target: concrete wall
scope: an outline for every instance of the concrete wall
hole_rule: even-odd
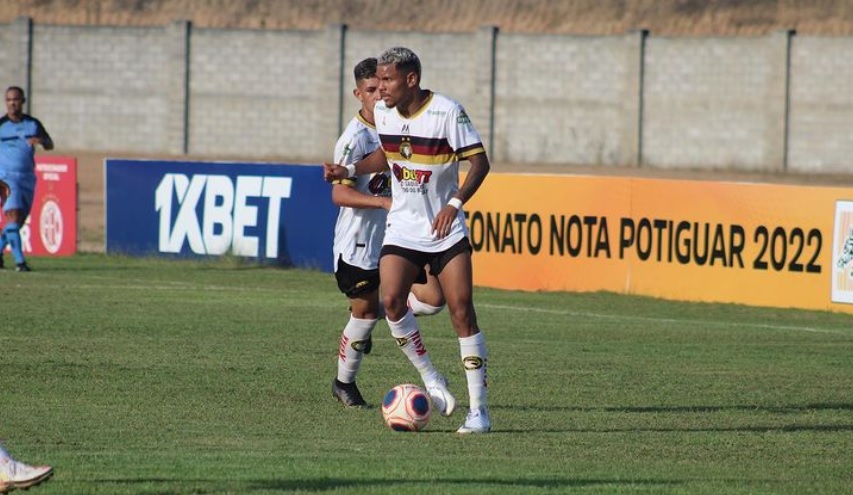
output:
[[[61,149],[181,154],[249,159],[284,158],[313,162],[328,159],[339,131],[356,112],[351,71],[356,62],[396,45],[412,47],[424,62],[423,86],[453,97],[465,105],[495,162],[527,164],[570,164],[622,167],[717,169],[775,172],[846,173],[853,156],[853,94],[846,89],[853,74],[853,38],[796,37],[788,31],[752,38],[657,38],[644,31],[609,37],[503,34],[489,26],[471,33],[439,33],[352,31],[336,24],[320,31],[196,29],[182,20],[163,27],[83,27],[36,25],[24,18],[0,27],[0,69],[5,85],[20,84],[30,91],[29,111],[45,123]]]
[[[853,173],[853,85],[853,38],[798,37],[792,47],[791,61],[790,112],[790,127],[788,149],[790,169],[799,172]]]

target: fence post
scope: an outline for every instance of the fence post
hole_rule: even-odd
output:
[[[500,29],[495,26],[484,26],[478,29],[476,36],[477,42],[477,55],[474,65],[476,72],[476,86],[482,89],[482,98],[475,107],[485,110],[485,114],[474,115],[475,122],[488,122],[486,127],[478,127],[484,139],[487,153],[492,160],[496,158],[494,154],[495,101],[496,81],[496,60],[497,38]]]
[[[4,91],[9,85],[17,85],[24,89],[27,96],[27,101],[24,108],[25,113],[31,113],[32,103],[33,99],[31,93],[32,71],[33,19],[29,17],[21,16],[16,19],[13,25],[14,33],[14,47],[11,51],[12,55],[9,69],[9,73],[5,75],[11,83],[3,87]]]
[[[641,167],[643,163],[643,130],[645,57],[646,41],[650,31],[643,29],[629,31],[626,35],[628,63],[626,75],[627,79],[624,100],[624,129],[622,146],[623,160],[628,167]]]
[[[167,27],[167,34],[169,41],[168,68],[168,108],[171,113],[168,123],[167,148],[170,153],[189,154],[190,106],[190,43],[192,24],[187,20],[176,20]]]
[[[786,172],[788,168],[789,127],[790,109],[791,45],[796,32],[788,29],[774,32],[769,35],[769,46],[768,51],[770,72],[767,79],[767,85],[765,107],[767,111],[767,118],[765,136],[765,141],[767,152],[767,164],[769,171]]]

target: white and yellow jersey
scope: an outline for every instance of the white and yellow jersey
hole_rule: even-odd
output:
[[[393,204],[389,213],[384,243],[424,252],[439,252],[447,249],[468,235],[463,210],[459,211],[448,236],[440,240],[432,233],[432,223],[439,212],[459,190],[459,160],[485,152],[481,139],[462,106],[451,99],[439,94],[431,93],[423,107],[408,119],[401,116],[396,108],[390,109],[380,100],[375,107],[376,128],[391,171]]]
[[[342,258],[347,264],[369,270],[378,268],[379,255],[385,230],[387,211],[382,209],[341,207],[337,218],[333,248],[335,272],[338,267],[338,260]],[[335,163],[342,165],[352,164],[367,156],[379,147],[379,140],[375,127],[358,114],[348,125],[336,144],[334,154]],[[333,183],[349,186],[364,194],[379,196],[391,196],[388,172],[376,174],[358,176]]]

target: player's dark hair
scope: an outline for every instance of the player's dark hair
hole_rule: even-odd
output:
[[[378,64],[381,65],[395,64],[397,69],[404,73],[415,72],[420,80],[421,74],[421,64],[417,55],[410,49],[403,47],[393,47],[388,49],[379,56]]]
[[[24,90],[24,89],[19,86],[10,86],[6,89],[6,93],[13,90],[18,91],[21,95],[22,99],[26,100],[26,96]]]
[[[377,73],[377,59],[372,57],[363,60],[356,65],[353,71],[355,82],[358,83],[359,81],[375,77]]]

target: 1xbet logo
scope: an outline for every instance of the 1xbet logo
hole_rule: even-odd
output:
[[[166,253],[181,253],[185,242],[194,254],[220,255],[230,251],[239,256],[277,258],[279,249],[279,228],[282,200],[291,197],[292,177],[237,176],[235,183],[229,176],[198,174],[188,177],[183,174],[169,173],[164,175],[155,192],[155,207],[159,214],[159,251]],[[266,211],[266,225],[258,225],[260,208]],[[252,233],[264,234],[266,241],[261,252],[260,236]]]

